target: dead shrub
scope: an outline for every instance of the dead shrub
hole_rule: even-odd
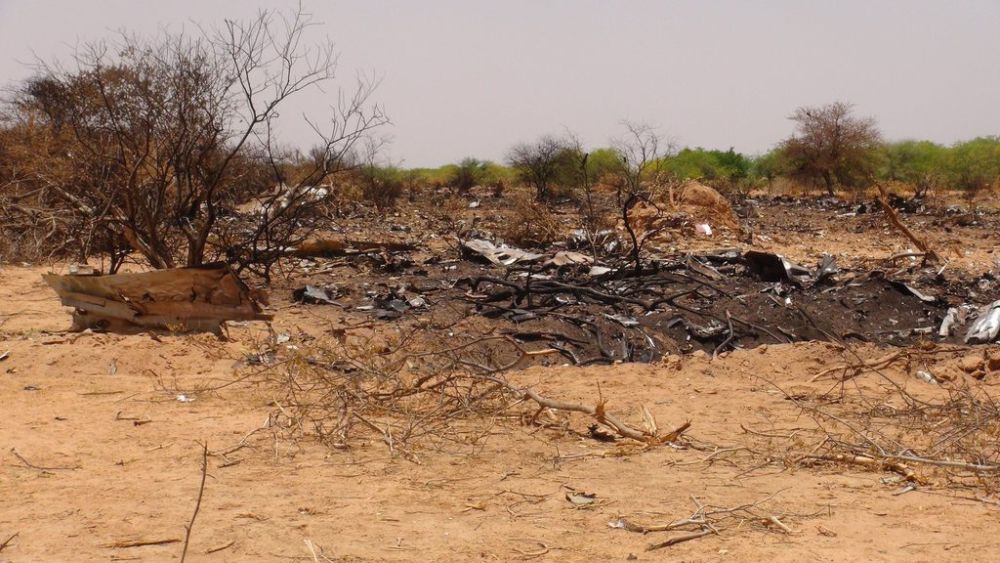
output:
[[[564,235],[562,226],[550,209],[544,204],[539,202],[526,193],[519,192],[511,195],[510,200],[510,211],[506,221],[499,234],[509,243],[517,246],[528,247],[535,247],[544,246],[561,239]]]
[[[247,261],[268,260],[292,241],[286,239],[314,205],[313,189],[352,166],[375,130],[389,121],[380,108],[369,101],[377,84],[360,77],[356,87],[340,95],[329,120],[320,127],[309,121],[319,140],[297,182],[286,178],[287,155],[276,147],[272,126],[279,113],[298,93],[334,80],[337,56],[330,41],[308,44],[312,18],[300,9],[284,15],[263,11],[249,21],[226,20],[220,28],[199,28],[200,33],[162,31],[148,38],[122,31],[115,39],[81,45],[68,66],[40,61],[34,76],[17,84],[0,108],[0,141],[5,146],[0,162],[0,181],[4,187],[12,180],[35,192],[39,211],[58,221],[69,221],[70,250],[82,260],[97,255],[111,259],[109,271],[116,271],[130,252],[155,269],[200,265],[226,256],[245,266]],[[251,196],[264,200],[252,228],[233,231],[220,223]],[[275,185],[288,187],[263,196],[258,189]],[[225,249],[218,246],[219,239],[229,239]],[[50,226],[41,225],[45,238]]]
[[[392,169],[370,166],[364,169],[361,174],[361,187],[363,200],[372,205],[379,211],[384,211],[394,208],[398,199],[403,195],[404,185],[397,171]]]
[[[812,424],[799,424],[796,430],[744,427],[745,443],[729,451],[730,461],[744,455],[754,471],[777,464],[784,467],[841,465],[862,470],[894,473],[894,477],[883,477],[883,483],[902,486],[901,494],[918,487],[947,486],[976,490],[992,497],[1000,492],[1000,404],[983,383],[958,380],[928,385],[909,373],[932,362],[933,355],[960,353],[962,349],[933,348],[924,350],[898,350],[878,359],[864,360],[850,349],[846,349],[844,364],[825,369],[813,376],[813,380],[834,380],[834,386],[823,393],[790,393],[764,378],[760,379],[801,412],[803,421],[811,420]],[[906,377],[888,374],[882,370],[892,363],[902,363]]]
[[[344,332],[333,345],[280,347],[273,341],[261,344],[257,352],[248,357],[249,363],[265,365],[259,374],[276,406],[265,426],[251,433],[266,432],[286,440],[314,439],[333,449],[346,449],[375,441],[383,443],[391,453],[419,463],[419,450],[454,445],[475,447],[493,433],[496,426],[506,420],[532,422],[544,410],[582,413],[611,435],[651,445],[677,442],[690,425],[660,435],[650,413],[644,413],[645,429],[639,429],[606,412],[601,397],[592,405],[568,403],[547,398],[530,389],[510,383],[502,374],[529,357],[557,353],[550,349],[528,351],[512,338],[504,336],[478,336],[417,353],[407,351],[413,335],[387,339],[384,335],[353,337]]]
[[[444,232],[452,234],[461,235],[465,230],[465,222],[463,218],[463,214],[468,208],[468,202],[462,197],[449,192],[437,194],[432,200],[431,214],[438,221],[443,224],[443,228]]]

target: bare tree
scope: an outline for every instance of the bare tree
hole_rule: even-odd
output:
[[[636,276],[642,273],[641,253],[643,244],[654,233],[650,232],[640,237],[633,228],[630,216],[631,211],[640,201],[660,210],[650,195],[649,184],[661,180],[665,160],[674,153],[673,143],[662,138],[653,126],[643,123],[626,121],[622,123],[627,131],[625,137],[615,142],[615,147],[621,158],[619,174],[621,178],[616,190],[616,201],[619,208],[622,221],[631,243],[629,252]]]
[[[580,214],[583,224],[583,232],[596,262],[600,254],[601,249],[597,242],[597,234],[601,227],[603,214],[599,207],[594,190],[597,179],[591,173],[588,165],[589,155],[578,136],[571,132],[567,132],[567,140],[572,153],[576,155],[571,177],[574,189],[581,197],[579,198]]]
[[[272,268],[281,258],[312,235],[320,218],[316,207],[333,196],[336,189],[335,178],[365,167],[380,149],[384,140],[369,134],[388,120],[378,106],[366,109],[369,98],[374,91],[375,83],[361,80],[351,96],[341,96],[325,131],[314,123],[310,123],[320,142],[311,149],[308,158],[297,166],[294,176],[282,170],[287,159],[273,144],[270,125],[261,139],[263,149],[261,157],[267,161],[278,184],[266,194],[260,195],[253,215],[241,222],[227,222],[217,228],[216,244],[229,262],[236,265],[238,271],[249,270],[270,281]]]
[[[615,141],[614,145],[622,160],[619,172],[622,180],[616,192],[617,202],[620,207],[632,196],[645,193],[644,186],[649,182],[657,179],[663,170],[664,160],[674,153],[673,143],[660,136],[654,127],[648,124],[624,121],[623,124],[627,132],[624,137]]]
[[[822,181],[829,195],[834,196],[835,185],[857,186],[871,178],[875,170],[877,153],[881,143],[881,135],[872,117],[854,117],[852,104],[836,102],[823,106],[798,108],[789,118],[796,123],[796,132],[781,144],[780,149],[791,167],[792,174],[808,181]]]
[[[217,235],[218,221],[246,185],[245,165],[255,155],[262,155],[274,172],[273,182],[282,182],[273,132],[279,108],[301,91],[333,80],[338,62],[331,42],[308,45],[306,35],[313,23],[301,9],[286,16],[264,11],[248,22],[226,21],[221,28],[194,35],[164,33],[150,39],[122,33],[116,40],[89,44],[75,54],[75,68],[67,70],[56,64],[40,63],[37,76],[24,84],[14,105],[21,120],[43,126],[61,144],[56,152],[69,172],[56,176],[47,173],[45,162],[34,163],[31,178],[52,198],[77,215],[83,228],[106,235],[119,248],[137,252],[154,268],[174,267],[179,260],[190,266],[203,264]],[[261,224],[245,233],[241,250],[215,248],[216,253],[240,254],[248,260],[263,246],[269,250],[288,242],[267,240],[294,230],[303,201],[311,202],[316,192],[308,189],[347,167],[359,142],[388,120],[380,107],[367,105],[377,83],[360,79],[354,93],[340,95],[332,120],[322,125],[310,122],[321,141],[314,167],[293,186],[275,192],[264,201]]]
[[[568,158],[571,151],[571,144],[563,139],[550,135],[545,135],[533,143],[520,143],[508,150],[507,161],[510,166],[516,169],[522,180],[535,188],[538,202],[550,199],[550,188],[566,170],[573,167],[572,159]]]

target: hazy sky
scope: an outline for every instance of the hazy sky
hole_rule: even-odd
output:
[[[334,39],[341,54],[341,77],[351,82],[357,70],[373,71],[385,78],[375,98],[385,105],[393,121],[391,157],[407,166],[437,165],[469,156],[501,160],[509,145],[547,132],[575,131],[589,146],[604,145],[620,134],[622,119],[648,122],[682,145],[762,152],[792,131],[787,117],[795,107],[843,100],[855,103],[859,113],[875,116],[887,138],[926,138],[945,143],[976,136],[1000,134],[1000,0],[676,1],[522,0],[329,1],[303,0],[303,5],[323,26],[317,31]],[[0,0],[0,81],[5,83],[25,77],[34,53],[45,58],[66,56],[77,42],[103,37],[122,27],[149,33],[164,25],[174,29],[253,16],[260,7],[294,7],[297,2],[234,0],[51,0]],[[312,141],[297,115],[326,107],[319,92],[303,97],[284,112],[286,141],[306,145]]]

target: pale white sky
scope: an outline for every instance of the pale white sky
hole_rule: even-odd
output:
[[[356,70],[374,71],[385,78],[376,96],[393,119],[391,157],[407,166],[439,165],[469,156],[499,160],[511,144],[547,133],[572,129],[590,146],[604,145],[621,133],[621,119],[649,122],[682,145],[764,152],[792,130],[786,117],[798,106],[843,100],[855,103],[860,113],[875,116],[887,138],[926,138],[945,143],[976,136],[1000,134],[1000,0],[762,0],[670,1],[530,0],[302,1],[341,51],[341,76],[351,81]],[[259,8],[294,7],[298,2],[250,0],[0,0],[0,83],[26,77],[33,52],[44,58],[65,57],[75,43],[102,37],[121,27],[149,33],[161,26],[179,27],[252,17]],[[321,93],[301,97],[285,115],[284,139],[307,146],[312,140],[297,113],[319,113],[325,105]]]

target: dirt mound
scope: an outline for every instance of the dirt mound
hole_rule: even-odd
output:
[[[689,181],[677,188],[670,190],[667,201],[640,201],[630,210],[629,217],[630,225],[639,238],[651,238],[655,240],[672,240],[676,234],[688,235],[705,234],[721,229],[737,232],[741,229],[736,213],[727,199],[715,189],[695,181]],[[708,231],[698,225],[709,225]],[[620,228],[624,228],[623,222],[619,221]]]
[[[735,212],[727,199],[715,189],[695,181],[688,181],[679,188],[671,191],[671,208],[686,213],[695,221],[701,223],[707,223],[714,228],[723,227],[734,229],[739,229],[739,222]]]

